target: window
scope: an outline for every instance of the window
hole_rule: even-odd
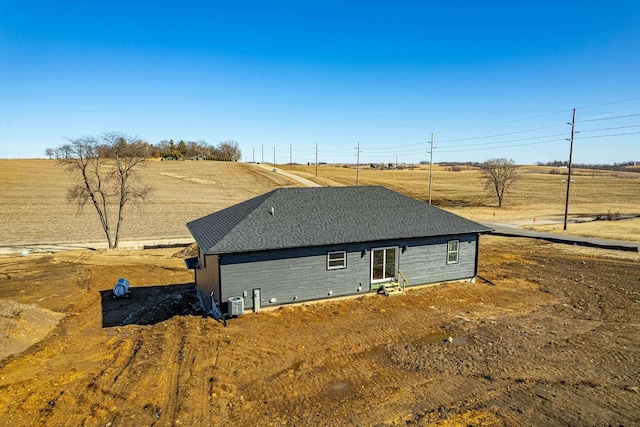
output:
[[[447,258],[447,264],[458,263],[459,249],[459,240],[450,240],[452,241],[448,241]]]
[[[372,249],[371,264],[371,282],[373,283],[389,281],[395,279],[398,259],[398,247],[391,247],[389,248],[382,248]]]
[[[329,270],[338,269],[342,269],[346,268],[346,251],[336,251],[334,252],[328,252],[327,259],[327,269]]]

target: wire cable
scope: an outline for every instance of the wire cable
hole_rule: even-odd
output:
[[[524,141],[536,139],[547,138],[566,135],[566,133],[560,133],[556,134],[546,135],[541,136],[524,138],[508,140],[487,142],[474,144],[463,144],[457,145],[454,147],[463,147],[474,146],[487,145],[502,144],[514,142]],[[443,150],[438,150],[441,151]]]
[[[621,118],[635,117],[640,116],[640,113],[636,114],[634,114],[617,116],[601,118],[589,119],[581,120],[577,120],[576,123],[580,123],[598,121],[609,120]]]
[[[610,137],[619,136],[623,136],[640,134],[640,132],[632,132],[628,133],[620,133],[616,134],[600,135],[588,136],[584,137],[580,137],[576,136],[576,138],[582,139],[599,138]]]
[[[499,134],[491,135],[476,137],[465,138],[444,140],[437,140],[437,143],[455,142],[471,140],[482,139],[486,139],[496,137],[505,136],[523,133],[550,128],[552,127],[563,126],[567,124],[564,121],[563,123],[559,123],[551,125],[517,131]]]
[[[463,149],[457,150],[459,149],[447,150],[440,150],[439,153],[446,152],[446,153],[453,152],[463,152],[480,151],[484,151],[494,149],[499,149],[516,147],[536,145],[546,144],[555,142],[566,141],[563,139],[556,139],[552,140],[546,141],[541,141],[528,143],[508,145],[497,147],[473,148],[475,149]]]
[[[586,130],[582,130],[575,132],[577,133],[594,132],[598,131],[611,130],[640,127],[640,125],[627,125],[629,126],[623,126],[606,128],[594,129]]]
[[[434,133],[436,134],[451,133],[477,129],[484,128],[501,125],[515,123],[525,121],[557,115],[563,113],[572,112],[572,108],[568,110],[564,110],[551,113],[545,114],[524,118],[490,124],[452,130],[440,131]]]
[[[579,110],[593,108],[603,106],[610,105],[627,102],[631,101],[638,100],[640,99],[640,96],[636,96],[638,97],[634,97],[615,101],[607,102],[599,104],[592,105],[579,107],[575,109],[581,109]]]
[[[435,132],[437,134],[450,133],[483,128],[495,126],[520,122],[530,120],[547,117],[563,113],[572,112],[574,109],[564,109],[556,112],[538,115],[525,118],[501,122],[458,129],[441,131]],[[618,100],[585,106],[577,107],[576,110],[580,110],[593,108],[603,106],[616,104],[638,100],[640,100],[640,96]]]

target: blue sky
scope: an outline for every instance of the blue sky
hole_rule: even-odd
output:
[[[320,162],[355,162],[358,140],[362,163],[428,160],[430,132],[435,132],[434,161],[481,161],[493,157],[509,157],[520,163],[567,159],[572,107],[577,109],[575,162],[619,162],[640,158],[640,1],[451,2],[447,1],[250,1],[226,2],[104,1],[0,1],[0,157],[43,157],[45,148],[62,145],[66,138],[119,130],[155,143],[163,139],[204,140],[213,144],[229,139],[239,142],[245,160],[260,160],[272,161],[275,145],[277,163],[288,162],[290,146],[296,163],[314,161],[314,146],[318,144]]]

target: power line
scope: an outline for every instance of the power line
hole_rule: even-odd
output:
[[[629,125],[627,126],[623,126],[606,128],[594,129],[586,130],[582,130],[575,133],[595,132],[597,131],[612,130],[618,129],[633,128],[640,127],[640,125]]]
[[[564,125],[567,123],[558,123],[550,125],[500,134],[488,135],[476,137],[458,138],[456,139],[442,140],[437,141],[440,143],[455,142],[459,142],[482,139],[486,139],[517,134],[530,132]],[[630,114],[628,115],[622,115],[605,118],[591,119],[576,121],[576,123],[581,122],[586,122],[633,117],[640,116],[640,114]],[[608,105],[640,99],[640,97],[636,97],[623,100],[610,102],[584,107],[581,108],[590,108],[599,106]],[[532,117],[537,118],[553,115],[558,113],[550,113],[550,114]],[[466,145],[455,145],[461,147],[477,145],[482,145],[480,144],[470,144]],[[559,136],[560,134],[556,135],[550,135],[539,138],[555,136]],[[504,122],[498,124],[506,124],[511,122]],[[481,126],[483,127],[494,126],[492,125]],[[498,144],[503,142],[494,142]],[[636,126],[628,126],[632,128]],[[580,131],[584,133],[588,131]],[[519,139],[523,141],[527,139]]]
[[[390,149],[403,148],[418,146],[421,146],[429,143],[427,141],[423,141],[417,143],[399,146],[394,146],[390,148]],[[366,150],[367,152],[382,151],[389,149],[389,148],[383,148],[381,149],[370,149]]]
[[[449,150],[439,150],[439,152],[461,152],[482,151],[494,149],[498,149],[516,147],[535,145],[547,144],[549,143],[565,141],[565,139],[554,139],[554,140],[534,142],[528,143],[508,145],[497,147],[490,147],[470,149],[463,149],[457,150],[459,149]]]
[[[578,123],[589,122],[598,121],[609,120],[621,118],[633,117],[640,116],[640,113],[636,114],[634,114],[617,116],[601,118],[589,119],[582,120],[575,122]]]
[[[370,158],[386,158],[397,155],[401,155],[405,156],[415,154],[424,154],[428,153],[424,151],[423,150],[411,152],[398,152],[391,150],[389,150],[389,152],[385,154],[369,154],[365,151],[360,151],[363,153],[363,157]]]
[[[516,139],[500,141],[496,141],[488,142],[473,144],[464,144],[456,145],[456,147],[479,146],[484,145],[488,145],[501,144],[515,142],[531,140],[536,139],[549,138],[557,136],[562,136],[566,133],[559,133],[557,134],[545,135],[541,136],[531,137]]]
[[[484,128],[501,125],[514,123],[536,119],[541,118],[547,117],[564,113],[572,111],[570,108],[569,110],[565,110],[559,111],[552,113],[544,114],[530,117],[495,123],[464,128],[452,130],[443,131],[435,132],[439,134],[458,132],[477,129]]]
[[[486,139],[496,137],[505,136],[523,133],[555,127],[559,126],[563,126],[567,123],[559,123],[551,125],[534,128],[524,130],[505,133],[485,136],[464,138],[456,139],[443,140],[439,140],[438,143],[447,142],[455,142],[471,140],[482,139]]]
[[[455,142],[469,141],[481,139],[486,139],[498,137],[525,133],[564,125],[567,124],[563,122],[545,126],[499,134],[481,136],[446,140],[439,140],[438,143]],[[428,141],[422,141],[417,143],[398,146],[393,146],[376,149],[377,148],[363,150],[364,153],[385,153],[392,149],[394,153],[403,154],[412,154],[422,151],[408,150],[404,150],[400,151],[397,149],[401,149],[418,146],[422,146],[428,144]],[[498,141],[483,144],[499,144],[510,142],[527,140],[531,139],[546,138],[556,136],[564,135],[564,133],[560,134],[547,135],[535,137],[504,141]],[[482,144],[465,144],[461,145],[455,144],[459,147],[482,145]]]
[[[532,137],[523,138],[499,141],[486,142],[473,144],[461,144],[451,148],[464,147],[486,146],[497,145],[501,148],[505,146],[501,145],[516,142],[533,140],[537,139],[550,138],[558,136],[564,136],[566,133],[557,133],[559,134],[554,134]],[[426,152],[422,150],[397,150],[393,148],[385,148],[387,149],[375,150],[363,150],[363,153],[368,154],[369,157],[385,157],[376,153],[379,151],[383,151],[389,154],[386,155],[403,154],[416,154]],[[448,150],[438,150],[441,152],[466,151],[467,150]],[[374,155],[369,154],[374,152]]]
[[[638,97],[634,97],[625,99],[598,104],[587,106],[579,107],[576,109],[587,109],[592,108],[609,105],[627,102],[631,101],[638,100],[640,99],[640,96],[636,96]],[[578,122],[577,120],[576,123]]]
[[[354,150],[352,149],[334,149],[328,148],[324,151],[337,153],[346,152],[351,152]]]
[[[591,136],[581,137],[579,139],[601,138],[606,137],[620,136],[633,135],[640,134],[640,132],[631,132],[629,133],[620,133],[616,134],[600,135]]]
[[[573,111],[573,109],[560,110],[561,111],[533,116],[525,118],[501,122],[458,129],[435,132],[439,134],[446,133],[450,133],[483,128],[495,126],[520,122],[530,120],[547,117],[559,114]],[[617,104],[621,103],[628,102],[640,99],[640,96],[618,100],[597,104],[579,107],[576,109],[586,109],[609,105]]]
[[[472,144],[459,144],[451,149],[440,149],[439,152],[460,152],[481,151],[493,149],[497,149],[535,145],[564,141],[564,139],[556,139],[520,144],[510,144],[514,142],[527,141],[545,138],[551,138],[566,135],[563,133],[554,134],[500,141],[495,141]],[[372,149],[362,150],[363,155],[368,158],[384,158],[395,155],[408,155],[425,153],[425,150],[399,150],[394,147],[389,147],[381,149]],[[631,132],[629,133],[623,133],[593,136],[585,136],[579,138],[581,139],[630,135],[640,134],[640,132]],[[640,125],[632,125],[616,127],[579,131],[582,132],[590,132],[628,128],[640,127]],[[458,149],[458,147],[479,147],[482,146],[488,146],[484,148],[468,149]],[[409,145],[412,146],[426,144],[426,142]],[[541,129],[556,126],[558,125],[552,125],[539,128]],[[507,133],[512,134],[522,133],[526,131]],[[332,158],[338,156],[328,156]],[[530,130],[539,130],[537,128]],[[481,137],[476,138],[481,140]]]
[[[555,123],[547,125],[496,134],[441,140],[437,143],[447,146],[437,150],[442,153],[478,151],[554,143],[564,139],[552,139],[545,141],[513,144],[517,142],[557,137],[565,134],[555,134],[497,141],[477,142],[473,141],[484,140],[506,136],[523,134],[565,125],[567,123]],[[424,141],[395,146],[389,145],[383,148],[357,149],[366,157],[380,158],[396,155],[411,155],[428,153],[428,141]],[[505,121],[439,132],[440,133],[452,133],[520,122],[552,116],[573,111],[571,110],[561,110],[555,112],[531,116],[525,118]],[[348,153],[353,149],[343,148],[345,144],[334,143],[323,148],[324,157],[337,158],[343,157]],[[615,116],[586,119],[575,121],[575,123],[584,123],[638,117],[640,113],[628,114],[620,114],[625,112],[620,110]],[[579,107],[578,109],[587,109],[633,101],[640,100],[640,96]],[[603,128],[582,130],[575,133],[586,133],[635,128],[640,127],[640,125],[627,125]],[[585,139],[610,137],[617,137],[640,134],[640,132],[625,132],[621,133],[612,133],[605,135],[579,136],[580,139]],[[318,147],[303,145],[296,148],[301,155],[313,155],[317,154]],[[396,141],[414,137],[400,137],[388,139],[388,141]],[[262,162],[264,162],[264,143],[261,147]],[[466,141],[472,141],[468,144],[455,144]],[[274,164],[276,151],[274,144]],[[290,159],[292,149],[290,144]],[[479,147],[477,148],[463,148],[465,147]],[[337,148],[332,149],[331,145]]]
[[[413,153],[426,152],[426,147],[423,149],[400,150],[393,147],[388,147],[390,148],[380,149],[376,149],[378,150],[373,149],[369,150],[370,149],[366,149],[360,150],[364,153],[371,154],[383,154],[387,152],[391,152],[401,154],[409,154]]]
[[[456,144],[455,147],[472,147],[485,145],[490,146],[496,145],[496,148],[505,148],[534,144],[521,144],[505,146],[501,144],[554,137],[566,135],[563,133],[554,134],[501,141],[495,141],[471,144]],[[390,148],[362,150],[369,157],[386,157],[390,155],[401,154],[415,154],[422,153],[422,150],[397,150],[396,147],[388,147]],[[553,127],[561,125],[565,125],[565,123],[551,125],[501,134],[472,138],[466,138],[454,140],[449,140],[439,141],[439,143],[444,142],[462,141],[488,138],[493,137],[511,135]],[[579,133],[619,129],[640,127],[640,125],[631,125],[627,126],[623,126],[579,131]],[[446,150],[438,150],[444,152],[451,152],[474,151],[476,150]],[[623,133],[619,134],[605,135],[606,136],[616,136],[631,135],[636,133]],[[397,147],[400,148],[425,144],[426,142]],[[372,155],[369,153],[381,153],[379,152],[389,153],[385,155]],[[634,115],[618,116],[623,117],[639,116]],[[584,138],[594,138],[592,137],[581,137]],[[556,139],[549,142],[557,141]],[[544,141],[540,143],[548,143]]]

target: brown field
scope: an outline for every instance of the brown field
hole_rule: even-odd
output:
[[[527,228],[539,231],[550,232],[558,234],[571,234],[613,240],[626,240],[636,242],[640,242],[640,218],[633,218],[631,219],[615,221],[594,221],[569,225],[567,231],[563,231],[562,226],[558,225],[529,226]]]
[[[634,425],[640,417],[639,395],[640,379],[640,255],[569,247],[530,240],[482,236],[479,272],[498,285],[452,283],[409,290],[407,295],[388,298],[378,295],[285,307],[230,319],[227,328],[195,311],[192,279],[174,250],[116,251],[76,251],[0,258],[0,358],[33,343],[29,349],[0,361],[0,425],[15,426],[46,425],[186,425],[457,425]],[[113,300],[110,288],[118,276],[128,277],[134,287],[130,298]],[[29,335],[38,324],[39,337]]]
[[[154,186],[152,201],[131,209],[125,219],[121,240],[186,238],[190,236],[185,226],[186,222],[281,186],[301,185],[283,176],[250,164],[218,162],[168,162],[152,161],[143,173],[143,178]],[[76,205],[66,202],[66,192],[72,177],[52,160],[0,160],[0,216],[3,220],[0,230],[0,246],[37,244],[103,241],[104,237],[92,206],[86,206],[84,214],[78,215]],[[563,217],[566,188],[566,176],[548,173],[553,167],[521,167],[521,179],[502,209],[496,208],[496,201],[484,191],[478,171],[469,167],[457,173],[441,166],[434,166],[432,200],[435,205],[473,220],[484,222],[527,221],[535,217],[539,220]],[[570,218],[610,213],[640,214],[640,173],[577,170],[571,191]],[[423,165],[415,170],[372,170],[366,167],[359,171],[359,185],[382,185],[422,200],[428,200],[428,167]],[[567,233],[640,242],[640,220],[604,222],[589,225],[571,224]],[[291,171],[324,185],[355,185],[356,168],[322,164],[316,179],[314,166],[293,166]],[[283,166],[281,170],[290,171],[289,166]]]
[[[531,221],[535,217],[538,221],[546,219],[561,219],[564,215],[566,195],[566,175],[550,174],[552,167],[520,166],[520,180],[506,199],[506,206],[497,209],[497,199],[485,192],[479,171],[470,166],[459,172],[454,172],[445,167],[434,165],[432,189],[432,204],[475,221],[486,222]],[[577,218],[607,213],[640,214],[640,173],[582,170],[578,168],[572,178],[568,218]],[[372,170],[368,166],[359,170],[359,185],[382,185],[421,200],[428,201],[428,166],[423,165],[413,170]],[[640,220],[615,222],[605,221],[587,226],[572,223],[568,228],[568,233],[589,236],[640,242]],[[355,166],[321,165],[316,179],[314,166],[293,166],[293,171],[308,179],[315,180],[324,185],[355,185],[356,173]],[[284,165],[283,170],[288,171],[289,167]],[[554,169],[566,173],[566,169]]]
[[[190,236],[184,223],[281,186],[296,185],[287,178],[244,164],[221,162],[176,161],[172,162],[151,161],[143,172],[143,178],[154,187],[152,201],[130,211],[124,220],[121,240],[146,239],[167,239]],[[88,242],[105,240],[103,233],[93,206],[87,205],[83,214],[78,216],[76,204],[67,203],[66,192],[73,178],[53,160],[0,160],[0,215],[3,225],[0,229],[0,245],[47,243]]]

